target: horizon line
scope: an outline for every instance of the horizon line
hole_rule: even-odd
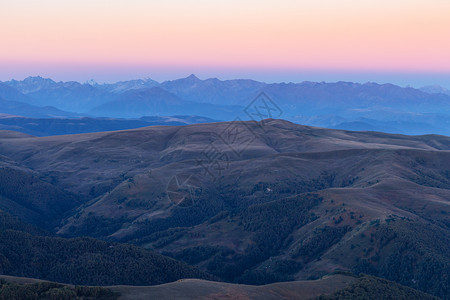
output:
[[[117,84],[117,83],[140,80],[147,81],[153,81],[160,85],[167,82],[185,79],[192,77],[201,81],[214,80],[218,80],[222,82],[241,80],[247,80],[269,85],[272,84],[300,84],[309,83],[326,84],[349,83],[363,85],[369,84],[386,85],[392,85],[404,88],[408,88],[419,89],[427,87],[440,87],[444,89],[449,90],[448,88],[439,84],[431,84],[419,86],[413,86],[408,84],[403,86],[389,81],[383,82],[370,80],[366,81],[338,80],[324,80],[320,81],[316,80],[286,81],[267,81],[250,78],[240,77],[242,78],[236,77],[223,79],[219,77],[210,77],[206,76],[202,77],[197,76],[194,72],[187,76],[183,77],[175,77],[171,79],[163,80],[156,80],[149,76],[141,77],[131,77],[128,79],[124,79],[112,81],[99,81],[92,78],[85,80],[54,80],[51,76],[33,75],[29,75],[21,79],[11,78],[7,80],[0,81],[0,82],[5,83],[11,81],[15,81],[22,82],[30,78],[40,78],[44,80],[50,80],[56,83],[63,83],[76,82],[80,84],[87,84],[92,86],[99,85]]]

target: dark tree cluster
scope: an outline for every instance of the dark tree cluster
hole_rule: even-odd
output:
[[[316,194],[304,194],[306,195],[297,196],[252,206],[229,217],[235,219],[243,229],[252,233],[250,244],[243,254],[232,254],[222,251],[215,254],[207,265],[207,270],[213,274],[226,280],[242,283],[255,284],[263,284],[287,279],[286,274],[281,274],[281,263],[279,268],[271,268],[266,271],[257,270],[257,265],[271,257],[278,254],[283,244],[291,232],[296,228],[303,226],[317,218],[309,212],[315,206],[319,204],[323,199]],[[297,272],[301,267],[295,263],[291,265]]]
[[[97,287],[69,286],[50,282],[42,282],[31,284],[20,284],[7,282],[3,280],[0,280],[0,300],[19,300],[23,299],[32,300],[44,299],[49,300],[71,300],[75,299],[80,300],[91,300],[95,299],[104,300],[115,300],[120,296],[107,288]]]
[[[348,287],[329,295],[317,297],[316,300],[346,300],[361,299],[398,300],[438,300],[438,298],[413,289],[406,287],[394,282],[371,276],[364,275]]]
[[[293,258],[297,258],[301,257],[304,262],[307,262],[317,258],[333,245],[339,241],[351,228],[347,226],[339,227],[335,227],[325,226],[327,227],[319,228],[315,229],[311,234],[311,235],[304,240],[300,242],[299,246],[295,248],[291,254]]]
[[[117,284],[140,285],[151,285],[171,282],[183,278],[196,278],[213,279],[210,275],[186,264],[139,247],[126,244],[111,243],[90,238],[80,238],[68,239],[44,235],[39,235],[40,231],[5,214],[0,214],[0,267],[0,274],[6,274],[15,276],[36,278],[73,284],[94,285],[113,285]]]
[[[438,226],[431,224],[425,224],[415,221],[405,219],[388,222],[377,227],[373,235],[373,253],[371,257],[365,259],[361,259],[353,269],[354,273],[365,273],[388,279],[399,283],[446,299],[450,298],[450,236],[447,231]]]

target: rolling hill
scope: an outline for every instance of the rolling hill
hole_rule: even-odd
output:
[[[450,195],[450,138],[437,135],[409,136],[371,132],[357,132],[301,126],[286,121],[269,119],[262,122],[228,122],[179,126],[155,126],[123,131],[35,138],[22,135],[13,138],[5,131],[0,138],[0,154],[11,162],[38,173],[40,179],[67,193],[77,195],[82,203],[51,221],[60,224],[52,229],[61,236],[74,237],[86,235],[111,241],[132,243],[187,263],[230,283],[265,284],[282,281],[316,279],[337,270],[371,274],[447,299],[449,294],[448,273],[450,265],[449,203]]]
[[[120,299],[242,299],[261,299],[265,300],[286,299],[298,300],[353,299],[407,299],[411,300],[416,299],[438,299],[432,296],[398,284],[370,276],[363,276],[359,278],[342,275],[331,275],[317,280],[284,282],[258,286],[242,285],[230,284],[218,282],[210,282],[202,280],[182,280],[172,283],[149,287],[124,287],[120,286],[110,287],[111,290],[120,293]]]
[[[260,299],[264,300],[279,299],[304,300],[347,299],[406,299],[411,300],[434,299],[438,298],[401,285],[371,276],[361,276],[357,278],[352,276],[335,274],[327,276],[318,280],[285,282],[259,286],[241,285],[195,279],[184,279],[171,283],[153,286],[119,286],[97,287],[73,286],[33,279],[9,276],[0,276],[0,299],[7,298],[24,298],[33,296],[38,299],[45,299],[52,296],[59,299],[70,299],[74,297],[93,297],[97,299],[131,299],[135,300],[142,299],[230,299]]]

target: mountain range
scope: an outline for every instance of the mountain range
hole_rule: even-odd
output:
[[[73,82],[58,82],[40,77],[29,77],[21,81],[13,80],[0,83],[0,113],[38,118],[67,117],[73,118],[86,117],[96,118],[101,117],[138,119],[144,116],[195,115],[217,120],[231,121],[237,118],[244,120],[252,119],[259,121],[265,118],[281,118],[306,125],[340,129],[375,131],[416,135],[432,133],[450,135],[450,94],[443,88],[434,86],[417,89],[389,84],[338,82],[334,83],[316,82],[288,83],[277,83],[269,84],[252,80],[220,80],[216,78],[202,80],[193,75],[188,77],[159,83],[150,79],[123,81],[111,84],[99,84],[92,81],[84,83]]]
[[[75,134],[91,132],[96,132],[122,130],[158,125],[185,125],[197,123],[208,123],[216,121],[204,117],[179,115],[173,116],[150,116],[137,119],[109,118],[92,118],[88,117],[70,118],[35,118],[4,114],[0,114],[0,130],[7,130],[16,131],[35,136],[63,135],[68,134]]]

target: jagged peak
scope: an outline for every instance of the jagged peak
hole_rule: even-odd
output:
[[[39,76],[29,76],[24,79],[23,82],[31,82],[35,81],[48,82],[54,82],[53,80],[49,78],[45,78],[38,75]]]
[[[200,80],[195,74],[191,74],[187,77],[186,78],[186,79],[195,80]]]

